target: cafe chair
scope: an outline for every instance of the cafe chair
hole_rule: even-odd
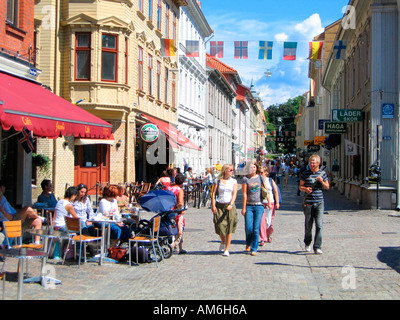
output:
[[[14,248],[20,248],[37,249],[37,250],[43,248],[43,244],[37,244],[33,243],[27,244],[23,244],[22,239],[22,224],[21,220],[16,220],[18,221],[3,221],[3,223],[5,230],[6,242],[9,247],[11,246]],[[14,245],[10,244],[15,240],[15,244]]]
[[[95,241],[101,241],[102,237],[96,237],[84,235],[82,233],[81,222],[79,218],[67,217],[65,217],[66,227],[68,231],[71,235],[68,241],[67,248],[69,248],[70,242],[73,241],[76,243],[80,242],[79,243],[79,250],[78,267],[80,268],[81,257],[82,251],[82,244],[84,244],[84,262],[86,262],[86,249],[87,243]],[[66,250],[64,254],[63,262],[64,261],[68,250]],[[75,245],[75,249],[76,251],[76,247]]]
[[[43,248],[43,244],[37,244],[33,243],[27,244],[23,244],[22,239],[22,222],[21,220],[17,220],[15,221],[3,221],[4,231],[6,239],[6,242],[8,247],[17,248],[21,248],[34,249],[38,250]],[[28,274],[28,263],[26,263],[26,274]],[[14,246],[12,243],[15,241],[15,242]]]
[[[150,230],[150,235],[148,236],[141,236],[139,235],[129,239],[129,264],[131,267],[131,243],[136,243],[136,263],[138,263],[138,247],[140,243],[145,244],[150,244],[152,245],[152,249],[155,257],[156,265],[158,268],[158,262],[156,248],[155,246],[156,244],[161,255],[161,259],[164,260],[163,251],[161,247],[160,246],[158,238],[159,234],[159,233],[161,218],[160,216],[156,216],[153,220],[153,225],[151,229]]]

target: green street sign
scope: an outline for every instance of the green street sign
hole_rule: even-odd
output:
[[[332,121],[343,122],[362,122],[363,120],[363,113],[361,110],[343,109],[333,109],[332,112]]]
[[[325,122],[325,133],[328,134],[343,134],[347,133],[347,123],[343,122]]]

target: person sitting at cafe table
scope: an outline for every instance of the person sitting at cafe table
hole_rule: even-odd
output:
[[[72,203],[77,198],[78,192],[77,187],[69,187],[65,192],[64,199],[58,201],[55,210],[54,229],[59,230],[64,232],[68,232],[65,222],[65,217],[68,216],[75,218],[79,218],[76,213],[74,207]]]
[[[118,208],[118,204],[116,198],[118,194],[118,188],[113,185],[104,187],[103,192],[103,197],[100,201],[98,211],[105,216],[115,220],[121,220],[121,215]],[[130,232],[129,227],[122,222],[112,223],[110,225],[111,234],[110,232],[111,246],[117,246],[120,240],[124,241],[130,238]]]
[[[38,199],[38,203],[45,203],[47,204],[47,208],[54,208],[57,204],[57,200],[52,192],[52,184],[51,180],[47,179],[44,179],[41,183],[42,192],[39,196]]]
[[[78,193],[76,199],[72,203],[76,214],[81,220],[82,229],[82,233],[86,235],[95,235],[95,228],[92,222],[86,220],[93,219],[94,213],[91,202],[87,195],[88,187],[84,184],[78,184],[77,189]]]
[[[127,195],[126,194],[126,190],[124,186],[123,185],[119,185],[117,186],[118,192],[118,194],[116,198],[117,199],[118,207],[118,208],[120,212],[123,210],[128,210],[129,204],[129,199]]]
[[[12,207],[4,195],[6,191],[6,184],[4,180],[0,180],[0,222],[5,221],[16,221],[21,220],[23,230],[32,228],[37,229],[42,229],[42,220],[32,208],[28,206],[18,209],[17,210]],[[40,244],[40,236],[35,236],[35,244]]]

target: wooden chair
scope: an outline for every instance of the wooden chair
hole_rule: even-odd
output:
[[[82,249],[82,243],[84,243],[84,262],[86,262],[86,249],[87,243],[95,241],[101,241],[102,237],[96,237],[84,235],[82,234],[81,221],[79,218],[65,217],[66,227],[68,231],[69,232],[70,232],[72,236],[70,237],[68,241],[67,247],[68,249],[71,241],[71,240],[76,242],[75,243],[79,242],[79,258],[78,267],[80,268],[81,257]],[[65,261],[65,258],[68,250],[66,250],[64,255],[63,262]],[[76,246],[75,249],[76,251]]]
[[[15,221],[3,221],[3,224],[5,232],[6,242],[8,247],[19,248],[23,248],[34,249],[38,250],[43,248],[43,244],[37,244],[33,243],[27,244],[23,244],[22,239],[22,222],[21,220],[17,220]],[[26,263],[26,274],[28,274],[28,263]],[[15,239],[16,244],[12,245],[10,243]]]
[[[140,200],[140,197],[146,194],[150,191],[151,187],[151,183],[143,183],[142,188],[140,192],[138,200],[139,198]]]
[[[158,239],[161,219],[160,215],[153,218],[153,225],[151,229],[150,230],[150,235],[148,236],[141,236],[139,235],[129,239],[129,264],[131,267],[131,242],[136,243],[136,263],[138,263],[138,249],[139,243],[147,244],[151,244],[155,258],[156,262],[156,266],[158,267],[158,262],[156,248],[155,246],[156,244],[161,255],[162,260],[164,260],[163,252]]]
[[[8,246],[10,246],[10,240],[15,239],[16,244],[11,246],[14,248],[21,248],[38,249],[42,249],[44,245],[40,244],[36,244],[32,243],[28,244],[23,244],[22,241],[22,224],[21,220],[16,220],[18,221],[3,221],[3,223],[5,230],[6,241]]]

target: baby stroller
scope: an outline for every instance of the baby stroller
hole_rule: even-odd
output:
[[[161,219],[159,234],[159,241],[162,253],[157,253],[160,260],[163,258],[171,258],[173,249],[171,245],[174,241],[174,237],[178,234],[178,229],[175,222],[176,214],[182,211],[187,210],[187,208],[182,208],[173,210],[172,208],[176,205],[176,197],[172,192],[164,190],[154,190],[141,197],[139,200],[141,207],[147,211],[156,213],[158,213],[149,220],[141,219],[137,225],[131,225],[131,231],[135,233],[136,236],[141,235],[150,235],[150,228],[152,227],[154,218],[160,215]]]

